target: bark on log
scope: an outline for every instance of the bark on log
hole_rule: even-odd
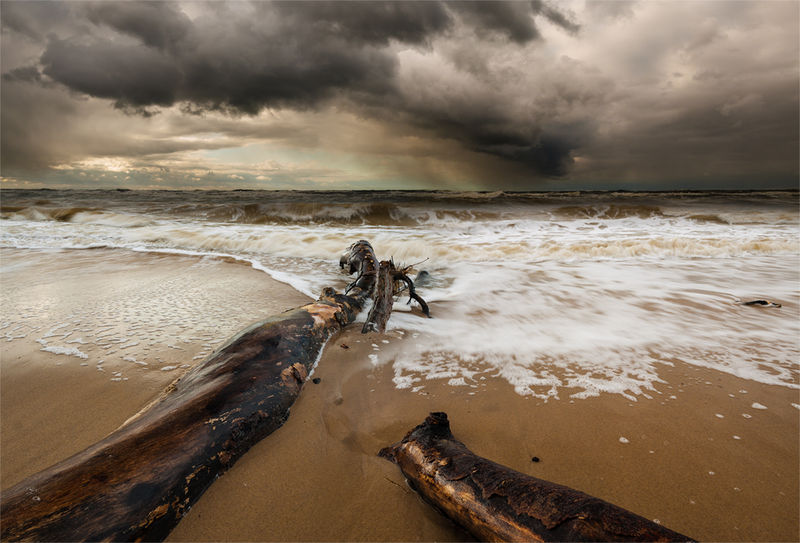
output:
[[[397,463],[405,476],[421,495],[445,514],[480,540],[491,541],[692,541],[687,537],[612,504],[573,489],[529,476],[477,456],[452,436],[446,413],[431,413],[424,422],[408,433],[403,440],[380,451],[379,455]]]
[[[329,336],[355,319],[372,289],[369,262],[363,262],[365,272],[348,297],[326,288],[320,300],[268,319],[243,331],[172,385],[157,400],[97,444],[17,484],[0,495],[0,536],[3,541],[162,540],[217,476],[232,466],[250,447],[282,425],[307,376],[314,367]],[[362,265],[355,256],[352,263]]]
[[[365,296],[371,296],[374,289],[378,270],[378,262],[371,244],[365,240],[360,240],[348,248],[348,251],[343,254],[340,259],[340,268],[348,268],[348,275],[358,271],[357,278],[344,290],[347,295],[352,288],[359,288],[363,292]]]

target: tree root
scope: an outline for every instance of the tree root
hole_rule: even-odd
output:
[[[391,314],[394,296],[398,294],[407,288],[409,293],[409,305],[413,299],[418,302],[423,313],[430,319],[429,307],[423,298],[416,293],[414,282],[408,275],[413,266],[407,266],[398,269],[394,263],[393,259],[382,261],[376,266],[377,258],[372,247],[368,241],[360,240],[351,246],[348,250],[340,259],[340,267],[348,270],[348,274],[359,272],[356,278],[345,290],[346,295],[352,288],[359,287],[373,299],[373,305],[362,328],[362,334],[371,331],[384,332],[389,318]]]

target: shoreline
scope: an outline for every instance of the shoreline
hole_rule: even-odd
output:
[[[475,453],[522,472],[592,494],[700,540],[756,541],[791,541],[800,539],[797,516],[800,419],[800,391],[786,387],[766,385],[682,363],[659,365],[657,391],[634,402],[612,393],[571,401],[566,390],[557,401],[518,396],[511,385],[496,377],[479,389],[448,385],[446,380],[426,380],[423,392],[395,388],[391,358],[413,338],[396,330],[362,335],[357,325],[330,339],[313,374],[320,384],[307,381],[285,425],[256,445],[208,489],[166,540],[170,541],[219,541],[464,540],[470,538],[411,491],[396,466],[376,456],[379,449],[399,440],[431,411],[447,411],[454,435]],[[180,367],[253,322],[308,301],[307,297],[249,267],[219,260],[97,249],[67,253],[2,249],[4,313],[22,304],[35,305],[58,293],[66,307],[54,306],[41,313],[27,311],[28,337],[4,340],[0,368],[1,404],[0,489],[91,445],[137,412],[183,371]],[[103,341],[123,331],[110,329],[106,338],[94,333],[103,316],[122,318],[139,342],[96,367]],[[36,339],[50,331],[51,323],[35,323],[36,318],[68,322],[76,334],[50,346],[74,347],[87,355],[87,359],[44,351]],[[175,338],[200,338],[200,342],[176,343]],[[117,370],[129,380],[110,381]],[[381,364],[373,364],[370,355],[380,352]],[[87,343],[67,343],[78,336]]]

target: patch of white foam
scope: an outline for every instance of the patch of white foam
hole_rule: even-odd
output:
[[[49,345],[44,344],[40,350],[42,351],[51,353],[59,355],[63,355],[74,356],[83,359],[88,359],[88,354],[85,353],[76,348],[72,347],[65,347]]]
[[[61,329],[65,327],[70,325],[70,323],[61,323],[54,326],[47,331],[42,337],[43,339],[45,338],[54,337],[63,334],[57,334],[56,332]]]

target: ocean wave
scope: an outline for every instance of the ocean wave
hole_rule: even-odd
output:
[[[602,219],[615,219],[635,217],[642,219],[665,216],[659,206],[645,205],[622,205],[608,204],[610,205],[568,206],[563,206],[558,208],[553,211],[554,216],[560,218],[568,218],[583,219],[587,218]]]
[[[731,224],[728,220],[716,214],[694,214],[687,217],[689,219],[701,223],[713,223],[722,225],[726,225]]]
[[[54,248],[101,247],[169,249],[244,255],[266,255],[278,257],[325,259],[336,258],[352,240],[369,239],[379,252],[381,258],[393,257],[398,263],[430,259],[433,263],[488,262],[502,261],[529,262],[544,260],[573,261],[600,259],[617,260],[651,258],[691,258],[795,255],[800,253],[800,242],[793,227],[759,228],[724,226],[712,223],[699,229],[679,228],[657,222],[644,229],[611,228],[601,224],[554,225],[546,222],[470,224],[466,229],[460,222],[450,229],[442,225],[422,227],[384,227],[372,225],[263,225],[160,221],[149,224],[136,224],[136,217],[130,219],[136,228],[118,227],[124,216],[113,217],[113,226],[95,218],[83,223],[6,221],[0,233],[0,244],[7,247],[26,248]]]
[[[15,206],[2,206],[1,212],[4,219],[19,220],[45,221],[47,220],[69,222],[79,213],[100,213],[100,209],[87,207],[65,207]]]
[[[80,224],[91,224],[129,228],[150,225],[155,222],[153,218],[145,215],[117,212],[91,207],[75,207],[3,206],[1,218],[5,220],[18,221],[43,221],[66,222]]]
[[[492,220],[498,218],[500,213],[490,210],[450,209],[428,206],[378,202],[368,203],[335,203],[327,204],[312,202],[295,202],[293,203],[258,203],[236,204],[189,204],[178,206],[172,210],[177,216],[197,217],[212,221],[243,224],[370,225],[412,226],[419,225],[452,223],[460,221],[471,221]]]
[[[439,191],[432,194],[433,198],[437,199],[460,200],[490,200],[499,199],[507,196],[507,192],[501,191]]]

